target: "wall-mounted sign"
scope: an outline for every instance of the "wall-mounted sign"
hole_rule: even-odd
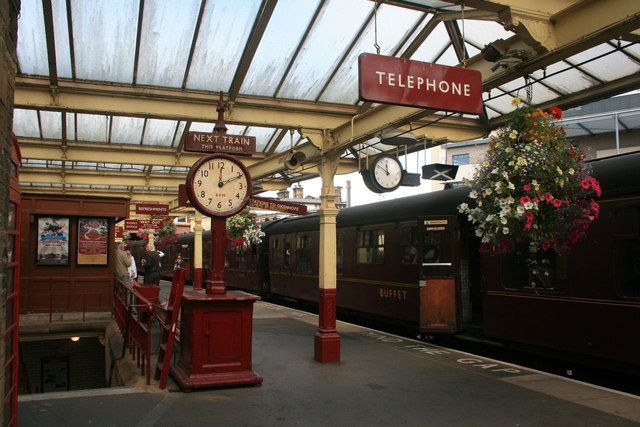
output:
[[[184,139],[184,147],[185,151],[214,153],[228,153],[238,155],[250,155],[256,153],[256,138],[252,136],[223,134],[224,133],[186,132]]]
[[[300,215],[307,215],[307,206],[300,204],[289,202],[285,202],[275,199],[271,199],[252,196],[249,200],[248,205],[256,208],[276,211],[290,213]]]
[[[157,229],[162,228],[164,220],[160,219],[154,219],[150,220],[146,219],[131,220],[127,219],[124,223],[124,229],[127,231],[137,231],[140,229]]]
[[[400,58],[364,53],[359,56],[359,95],[361,100],[457,112],[479,114],[483,112],[482,89],[482,77],[479,71],[456,67],[452,67]]]
[[[169,215],[169,204],[157,204],[141,203],[137,203],[136,206],[136,214],[162,215]]]
[[[69,228],[70,221],[68,217],[40,217],[38,220],[38,233],[37,256],[36,265],[68,265],[69,261]]]
[[[80,218],[78,222],[77,261],[77,265],[106,265],[108,256],[108,220],[100,218]]]

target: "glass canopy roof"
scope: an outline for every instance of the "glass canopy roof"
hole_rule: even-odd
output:
[[[14,132],[25,148],[22,165],[25,172],[23,185],[121,190],[130,195],[140,191],[176,194],[178,179],[184,180],[188,168],[170,156],[151,162],[141,149],[181,155],[185,131],[212,132],[215,119],[176,119],[170,114],[132,114],[102,111],[89,105],[65,105],[64,90],[76,84],[95,83],[101,86],[85,90],[109,94],[114,90],[128,89],[119,102],[146,97],[160,100],[184,94],[211,100],[213,94],[224,93],[232,111],[239,97],[270,103],[300,101],[302,111],[320,116],[343,108],[346,122],[355,115],[379,107],[358,100],[358,57],[363,51],[452,66],[471,66],[482,58],[482,48],[498,40],[526,39],[504,18],[509,1],[489,2],[485,10],[461,6],[459,1],[278,0],[22,0],[18,26],[18,68],[16,92],[26,91],[26,101],[16,102],[14,113]],[[640,87],[640,47],[635,24],[614,37],[547,57],[542,65],[533,63],[537,58],[504,56],[485,77],[484,112],[481,116],[450,115],[475,121],[488,132],[511,108],[512,97],[530,98],[531,103],[546,106],[557,105],[566,108]],[[306,143],[301,127],[266,126],[240,120],[227,124],[228,134],[256,136],[258,159],[268,158]],[[117,173],[146,176],[146,185],[124,185],[80,177],[91,177],[90,171],[106,175]],[[43,80],[50,88],[52,101],[46,107],[29,101],[28,87]],[[67,148],[79,144],[102,149],[94,162],[65,158]],[[264,182],[278,178],[285,185],[317,175],[312,171],[279,171],[263,178]],[[345,151],[343,157],[353,159],[372,151],[368,146]],[[49,150],[37,150],[39,146],[62,147],[56,158]],[[32,179],[39,172],[57,172],[49,179]],[[176,182],[154,178],[160,175],[176,176]],[[420,139],[410,151],[417,151],[426,145]],[[635,115],[627,119],[630,126],[637,126]],[[433,112],[431,120],[444,116],[441,112]],[[132,152],[125,160],[116,152]],[[63,179],[77,172],[77,181]],[[497,75],[504,76],[488,85],[487,81]],[[376,150],[396,149],[379,144]]]

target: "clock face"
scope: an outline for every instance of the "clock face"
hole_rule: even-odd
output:
[[[230,216],[240,211],[248,202],[251,195],[250,191],[251,181],[247,170],[242,163],[230,156],[222,154],[214,154],[200,160],[193,165],[187,177],[187,186],[190,200],[198,210],[206,215],[223,217]]]
[[[385,191],[391,191],[396,189],[401,183],[403,171],[400,162],[394,157],[387,155],[383,155],[374,160],[371,166],[371,176],[373,181]]]

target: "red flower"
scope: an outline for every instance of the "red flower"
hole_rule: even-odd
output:
[[[554,207],[560,207],[562,205],[562,201],[558,199],[554,199],[553,202]]]
[[[531,199],[527,196],[523,196],[522,198],[521,196],[520,202],[521,204],[525,204],[531,202]]]
[[[548,250],[552,246],[550,242],[546,240],[541,243],[541,248],[544,250]]]
[[[546,203],[550,203],[554,198],[552,194],[548,192],[545,195],[545,199]]]
[[[525,191],[529,191],[531,187],[531,184],[529,183],[525,185],[524,188]]]
[[[588,179],[583,179],[585,180],[582,180],[581,184],[584,189],[589,189],[591,185],[591,184]]]
[[[560,108],[556,107],[552,107],[548,109],[548,112],[554,116],[558,120],[562,118],[562,111]]]

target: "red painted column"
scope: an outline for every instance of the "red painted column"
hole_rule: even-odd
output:
[[[336,328],[336,289],[319,288],[319,324],[318,331],[314,337],[314,360],[323,363],[335,363],[340,361],[340,338]]]
[[[226,238],[225,234],[226,226],[226,217],[212,217],[212,232],[211,271],[210,280],[207,281],[206,292],[208,294],[224,294],[226,291],[224,280],[224,264],[226,244]]]
[[[333,180],[339,160],[339,156],[323,157],[319,170],[322,179],[321,202],[319,213],[320,217],[319,268],[319,322],[318,331],[314,336],[314,360],[323,363],[335,363],[340,362],[340,338],[336,329],[336,299],[337,295],[336,248],[336,218],[338,211],[335,204],[335,190],[333,186]]]
[[[193,276],[192,281],[193,279],[193,289],[196,290],[202,290],[203,270],[202,268],[194,268],[193,272]]]

